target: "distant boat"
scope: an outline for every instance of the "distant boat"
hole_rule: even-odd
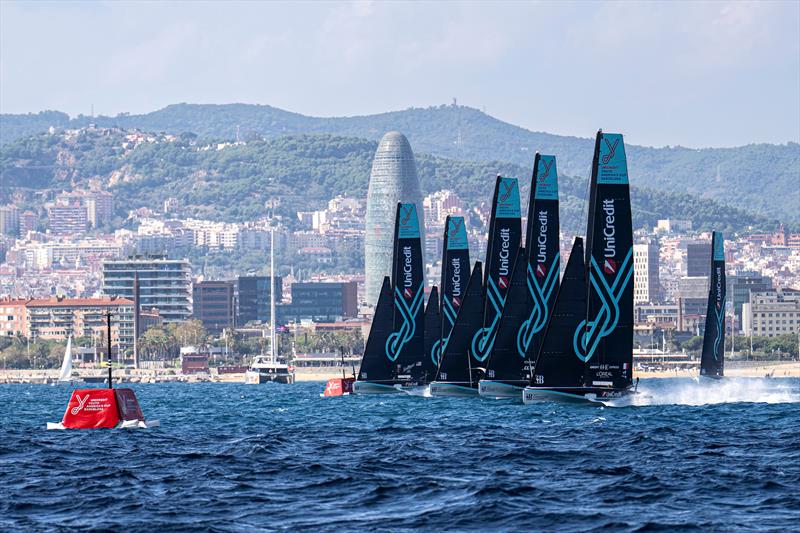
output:
[[[72,353],[72,342],[70,334],[66,347],[57,383],[68,383],[81,382],[82,380],[73,376]]]
[[[589,402],[619,398],[634,391],[632,375],[633,359],[633,244],[630,195],[626,159],[622,135],[597,132],[590,185],[586,256],[584,265],[577,259],[583,241],[576,239],[536,363],[532,383],[523,391],[523,401],[527,403],[543,399]],[[586,294],[584,305],[581,294]]]
[[[285,384],[293,384],[295,380],[294,368],[287,364],[278,362],[276,346],[277,342],[275,311],[275,295],[274,248],[274,230],[270,229],[270,236],[270,346],[269,355],[261,355],[255,356],[249,368],[245,373],[245,384],[262,384],[271,382]]]
[[[525,248],[521,248],[512,274],[511,287],[499,325],[496,341],[487,363],[486,377],[479,382],[479,394],[487,397],[520,399],[521,391],[531,382],[533,367],[558,290],[560,270],[558,179],[555,156],[535,154],[529,197]]]
[[[712,251],[710,285],[707,306],[705,328],[703,340],[703,348],[701,358],[700,375],[704,377],[718,379],[723,377],[724,373],[725,314],[726,294],[726,284],[724,250],[724,242],[722,233],[714,231],[712,235]]]
[[[449,342],[443,353],[438,375],[431,387],[431,395],[478,395],[478,382],[485,376],[487,360],[495,343],[504,306],[510,290],[513,269],[520,246],[521,234],[521,222],[518,181],[497,175],[492,204],[486,255],[486,269],[483,273],[483,281],[480,288],[481,296],[477,297],[478,281],[474,279],[475,269],[470,279],[467,298],[471,298],[469,311],[459,325],[457,316]],[[470,331],[466,329],[473,327],[476,311],[481,313],[478,329]],[[479,300],[483,309],[479,311],[472,306]],[[455,339],[454,335],[468,335],[467,339]],[[459,316],[465,312],[466,300],[462,305]],[[468,368],[468,375],[464,375],[464,368]]]

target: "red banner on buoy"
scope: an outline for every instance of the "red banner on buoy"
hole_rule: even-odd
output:
[[[62,421],[64,427],[70,429],[83,429],[112,428],[116,427],[120,419],[117,403],[116,393],[115,389],[107,389],[80,389],[73,391],[72,395]]]

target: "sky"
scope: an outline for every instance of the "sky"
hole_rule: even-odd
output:
[[[52,109],[77,114],[146,113],[173,103],[262,103],[311,116],[361,115],[457,102],[534,131],[590,137],[597,128],[625,133],[629,143],[653,146],[721,147],[761,142],[800,142],[800,2],[564,2],[554,3],[412,2],[111,2],[23,2],[0,0],[0,113],[21,113]]]

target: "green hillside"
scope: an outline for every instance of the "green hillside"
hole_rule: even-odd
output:
[[[22,139],[0,148],[0,202],[14,200],[32,205],[59,191],[83,186],[91,179],[100,179],[115,195],[118,220],[124,219],[130,209],[160,206],[165,197],[177,197],[183,207],[183,215],[230,221],[251,220],[264,215],[266,204],[277,197],[280,201],[277,211],[289,220],[295,220],[296,211],[320,208],[335,194],[366,197],[371,162],[377,143],[361,139],[326,135],[295,135],[231,146],[218,150],[215,145],[203,146],[188,135],[173,142],[161,141],[141,144],[134,148],[127,145],[124,130],[86,129],[75,135],[41,135]],[[742,232],[749,227],[766,230],[777,226],[777,222],[682,193],[663,193],[640,187],[633,187],[634,226],[653,225],[658,218],[689,218],[699,228]],[[496,173],[528,179],[529,169],[510,163],[464,161],[417,153],[418,169],[424,194],[445,188],[454,189],[470,206],[489,200]],[[562,199],[562,221],[567,230],[583,232],[586,186],[586,179],[567,177],[562,175],[560,186]]]
[[[416,151],[466,161],[506,161],[526,168],[531,164],[535,150],[559,156],[559,167],[565,174],[586,177],[591,161],[593,132],[586,132],[587,138],[562,136],[530,131],[501,121],[472,108],[460,106],[418,108],[367,116],[323,118],[309,117],[268,106],[239,104],[219,105],[176,104],[148,114],[92,118],[81,116],[69,121],[69,127],[85,126],[91,122],[107,127],[136,128],[146,131],[175,133],[192,132],[204,138],[235,139],[237,134],[243,139],[272,139],[289,134],[314,133],[378,140],[388,130],[399,130],[406,134]],[[800,144],[790,143],[786,145],[751,145],[728,149],[691,149],[679,147],[651,148],[626,145],[631,173],[637,185],[667,192],[680,191],[787,221],[800,221]],[[48,125],[65,126],[63,113],[48,112],[35,115],[3,115],[0,119],[0,142],[7,143],[29,134],[44,131]]]

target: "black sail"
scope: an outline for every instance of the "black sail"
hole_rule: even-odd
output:
[[[726,283],[723,234],[719,232],[713,232],[712,241],[711,274],[701,361],[700,375],[712,377],[722,377],[724,372],[725,313],[726,295]]]
[[[464,218],[459,216],[448,216],[446,220],[444,238],[441,287],[441,314],[442,318],[441,331],[441,341],[435,345],[435,354],[431,354],[438,364],[443,348],[447,343],[457,315],[463,300],[469,275],[470,261],[468,241]]]
[[[517,338],[521,325],[529,316],[529,302],[527,284],[527,258],[522,247],[518,252],[511,277],[510,288],[498,329],[494,346],[490,357],[487,362],[485,379],[508,382],[516,382],[523,387],[530,379],[530,372],[524,365],[525,359],[519,355],[517,348]]]
[[[474,375],[473,368],[470,358],[469,349],[474,335],[481,329],[482,325],[484,302],[484,292],[482,284],[482,262],[477,261],[473,269],[466,287],[465,294],[448,342],[443,352],[436,380],[444,382],[455,382],[477,387],[477,380]]]
[[[573,245],[556,298],[555,304],[546,328],[536,360],[531,385],[539,387],[578,387],[583,386],[586,365],[576,352],[573,342],[574,333],[584,320],[586,315],[587,291],[585,274],[583,240],[576,237]]]
[[[520,327],[516,343],[518,352],[529,376],[531,366],[537,356],[544,334],[545,328],[555,303],[555,298],[558,290],[560,271],[560,238],[558,176],[555,156],[537,154],[535,158],[528,212],[526,233],[527,267],[527,286],[529,301],[529,315]]]
[[[386,342],[386,355],[396,366],[396,377],[398,381],[413,382],[421,379],[424,354],[424,279],[421,238],[416,205],[412,203],[398,203],[396,214],[392,278],[394,302],[393,330]]]
[[[589,218],[587,233],[586,263],[588,286],[587,315],[575,332],[576,349],[587,364],[587,386],[612,387],[616,389],[629,387],[632,381],[633,317],[633,247],[630,197],[626,159],[622,135],[597,132],[590,189]]]
[[[388,275],[383,281],[361,363],[358,374],[358,381],[367,381],[392,382],[394,378],[393,362],[386,355],[385,348],[386,342],[393,330],[393,307],[394,309],[392,290]]]
[[[509,289],[512,271],[521,240],[521,221],[518,183],[516,179],[498,176],[493,199],[484,283],[485,305],[482,329],[477,332],[473,338],[470,347],[471,364],[474,368],[483,369],[494,345],[498,328]]]
[[[438,355],[436,349],[441,340],[441,333],[442,319],[440,311],[438,288],[435,286],[431,289],[424,317],[424,339],[425,353],[427,356],[423,358],[422,365],[420,371],[422,383],[427,383],[434,379],[438,366]]]

